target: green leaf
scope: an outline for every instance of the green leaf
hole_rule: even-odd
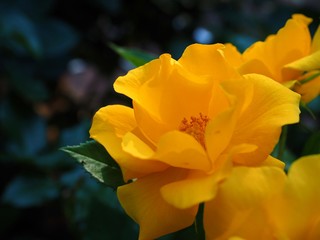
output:
[[[314,74],[300,81],[302,82],[299,83],[303,84],[307,83],[312,80],[318,77],[319,75],[320,77],[320,72],[318,72]]]
[[[307,141],[302,152],[302,155],[307,155],[316,154],[320,153],[320,131],[316,131],[318,132],[313,133],[309,139]]]
[[[143,65],[148,62],[156,58],[156,56],[152,54],[139,50],[120,47],[114,44],[110,43],[109,46],[116,52],[125,59],[130,62],[135,66],[137,67]]]
[[[89,141],[76,146],[70,146],[62,148],[62,150],[68,153],[84,166],[85,169],[94,177],[106,185],[115,189],[119,186],[125,184],[123,178],[122,173],[119,167],[116,162],[112,159],[102,145],[97,142],[93,140],[94,141]]]

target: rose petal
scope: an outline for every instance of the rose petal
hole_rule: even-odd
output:
[[[166,202],[162,197],[160,191],[161,187],[171,182],[179,180],[186,176],[186,172],[178,169],[171,168],[164,172],[149,175],[134,182],[127,185],[124,185],[118,188],[118,197],[123,207],[129,216],[131,216],[140,226],[139,240],[147,240],[154,239],[166,234],[177,231],[189,226],[193,223],[197,210],[197,206],[186,209],[178,209]]]
[[[128,131],[133,131],[136,125],[132,109],[121,105],[111,105],[100,109],[96,114],[95,114],[90,132],[90,136],[104,146],[108,152],[121,168],[125,181],[142,176],[149,173],[154,172],[161,171],[168,166],[162,163],[150,160],[150,161],[141,160],[133,155],[123,151],[122,144],[122,138]]]
[[[161,188],[161,193],[163,197],[166,201],[174,206],[174,207],[182,209],[189,208],[203,202],[210,200],[214,198],[216,194],[218,180],[216,175],[208,175],[202,172],[198,172],[192,171],[187,177],[186,179],[172,183],[166,185]]]
[[[280,84],[262,75],[254,74],[247,74],[244,81],[249,81],[253,83],[253,95],[250,103],[237,119],[237,123],[230,144],[231,146],[243,143],[252,144],[259,147],[253,153],[245,153],[235,156],[234,161],[239,164],[248,165],[256,165],[262,163],[267,157],[278,141],[282,126],[288,124],[298,122],[300,112],[299,107],[300,95],[286,88]],[[233,87],[235,94],[238,90],[238,86],[234,85],[229,85],[229,92]]]
[[[267,212],[262,204],[283,189],[286,177],[284,173],[280,168],[266,167],[256,168],[238,167],[233,169],[232,174],[220,185],[216,198],[205,204],[204,215],[204,225],[207,239],[228,239],[228,237],[237,236],[247,239],[272,239],[272,232],[268,225]]]
[[[205,171],[209,171],[211,165],[209,160],[207,157],[203,147],[198,143],[194,137],[185,133],[178,131],[172,131],[163,135],[159,141],[157,150],[154,156],[154,158],[169,165],[176,167],[190,169],[196,169]]]

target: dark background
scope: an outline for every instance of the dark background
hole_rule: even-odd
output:
[[[117,76],[125,74],[132,66],[116,54],[108,45],[111,42],[120,46],[143,50],[158,55],[165,52],[171,53],[174,58],[178,58],[186,46],[195,42],[208,43],[223,42],[233,42],[241,51],[257,40],[263,40],[268,35],[277,31],[293,13],[302,13],[315,19],[310,29],[313,33],[319,23],[320,4],[316,1],[291,0],[273,1],[246,0],[242,1],[232,0],[211,1],[207,0],[86,0],[0,0],[0,7],[0,190],[0,240],[85,239],[95,240],[106,239],[137,239],[138,227],[123,212],[117,201],[115,192],[99,183],[83,170],[82,166],[58,149],[64,146],[78,144],[87,140],[93,113],[106,104],[117,103],[129,104],[128,99],[113,92],[112,85]],[[288,148],[285,155],[288,162],[302,155],[319,152],[320,146],[319,122],[303,110],[301,123],[289,128]],[[194,239],[190,229],[160,239]],[[309,105],[312,110],[319,118],[320,103],[319,97]]]

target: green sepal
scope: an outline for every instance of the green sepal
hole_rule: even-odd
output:
[[[112,43],[109,43],[109,46],[122,57],[131,63],[136,67],[138,67],[143,65],[152,60],[156,58],[156,56],[150,53],[139,50],[120,47]]]
[[[300,83],[303,84],[307,83],[311,81],[319,76],[320,76],[320,72],[318,70],[316,73],[310,76],[305,78],[306,79],[301,80]]]
[[[117,163],[113,160],[103,146],[97,142],[93,140],[74,146],[67,146],[60,149],[70,154],[74,158],[80,163],[82,164],[86,171],[87,171],[94,177],[106,185],[115,189],[120,186],[125,184],[121,170]]]

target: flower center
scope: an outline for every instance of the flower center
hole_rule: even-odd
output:
[[[209,118],[207,116],[200,113],[199,112],[199,117],[198,117],[191,116],[189,121],[185,117],[181,122],[179,128],[179,130],[188,134],[192,136],[205,148],[205,130],[207,123],[209,120]]]

